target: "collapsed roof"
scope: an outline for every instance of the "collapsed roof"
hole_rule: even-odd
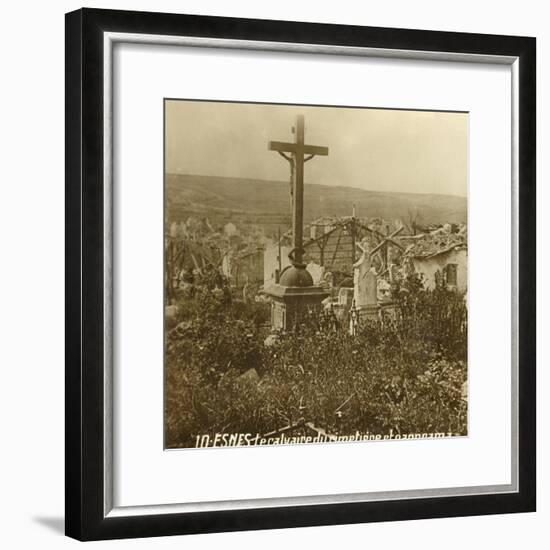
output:
[[[404,255],[409,257],[426,259],[455,250],[467,250],[467,232],[465,227],[458,232],[454,233],[438,230],[431,233],[419,235],[412,237],[405,237],[408,242]]]

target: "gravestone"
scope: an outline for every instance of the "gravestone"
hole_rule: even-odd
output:
[[[306,268],[312,277],[314,285],[322,284],[324,277],[325,271],[325,267],[318,264],[312,261],[307,264]]]
[[[354,302],[355,307],[360,309],[369,306],[377,305],[377,275],[372,271],[371,266],[370,255],[366,246],[360,246],[362,253],[359,259],[353,264],[354,274]]]
[[[361,255],[353,266],[354,271],[353,306],[350,312],[350,333],[355,335],[359,321],[366,319],[370,319],[375,320],[379,318],[379,313],[380,309],[377,297],[377,276],[370,262],[371,255],[366,244],[356,244],[361,251]]]

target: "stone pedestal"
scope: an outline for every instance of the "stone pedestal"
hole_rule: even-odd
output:
[[[304,267],[291,266],[283,270],[278,284],[272,285],[263,292],[271,298],[271,319],[272,331],[287,332],[294,330],[310,315],[319,315],[322,309],[322,302],[329,294],[323,287],[313,285],[312,277]]]

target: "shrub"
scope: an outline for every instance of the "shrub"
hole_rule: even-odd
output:
[[[405,286],[396,290],[399,314],[383,323],[364,323],[353,337],[323,317],[301,325],[299,333],[283,337],[268,349],[263,342],[268,333],[263,325],[269,314],[269,304],[234,303],[221,280],[211,277],[211,282],[190,290],[180,305],[179,325],[166,335],[166,439],[168,447],[193,447],[197,435],[221,432],[263,434],[293,424],[302,418],[334,435],[360,433],[386,434],[391,430],[395,433],[466,433],[466,403],[461,393],[467,377],[466,354],[466,311],[463,297],[442,288],[427,292],[413,281],[405,281]],[[253,367],[261,378],[241,376]]]

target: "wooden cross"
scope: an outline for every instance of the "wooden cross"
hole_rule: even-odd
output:
[[[304,184],[304,164],[317,155],[328,156],[328,148],[320,146],[306,145],[304,138],[305,132],[304,115],[298,115],[296,123],[294,143],[275,141],[270,141],[267,148],[272,151],[276,151],[290,163],[291,171],[291,197],[293,209],[292,215],[293,223],[293,256],[291,259],[295,265],[302,265],[303,251],[302,245],[303,237],[303,206]]]
[[[392,238],[396,236],[403,230],[404,226],[401,226],[396,230],[390,234],[389,229],[387,225],[385,238],[375,247],[373,249],[370,253],[371,256],[380,251],[382,252],[382,272],[388,269],[388,247],[390,244],[396,247],[402,251],[405,251],[402,245]]]

